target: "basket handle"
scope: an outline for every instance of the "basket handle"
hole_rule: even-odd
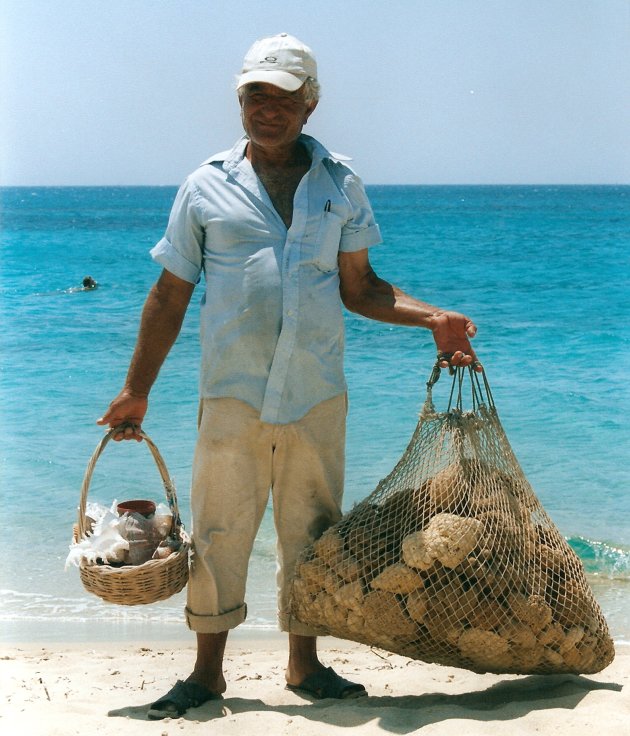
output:
[[[80,500],[78,511],[78,538],[82,539],[87,531],[86,507],[89,488],[96,463],[103,452],[108,442],[127,425],[123,424],[110,429],[99,442],[88,463],[82,484]],[[179,530],[182,525],[178,505],[176,492],[174,484],[170,477],[164,461],[155,444],[143,430],[137,430],[136,434],[141,437],[147,444],[159,471],[164,487],[167,501],[173,515],[173,531]]]

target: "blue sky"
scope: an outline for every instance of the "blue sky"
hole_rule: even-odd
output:
[[[256,38],[284,31],[295,34],[315,49],[324,96],[305,130],[333,150],[348,154],[367,183],[467,184],[508,183],[630,183],[630,0],[331,0],[290,3],[274,0],[3,0],[0,4],[2,89],[0,182],[4,185],[177,184],[209,154],[228,147],[242,134],[233,82],[246,50]]]

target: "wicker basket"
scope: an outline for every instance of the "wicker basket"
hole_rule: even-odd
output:
[[[173,525],[170,536],[181,541],[181,547],[164,559],[150,560],[137,566],[82,563],[80,567],[80,578],[86,590],[108,602],[123,605],[147,604],[166,599],[183,589],[187,583],[189,570],[188,563],[190,540],[183,527],[179,512],[175,488],[170,478],[164,462],[156,446],[144,432],[139,433],[147,444],[156,463],[164,485],[167,501],[173,515]],[[74,528],[75,541],[82,540],[90,530],[86,510],[88,491],[95,465],[107,444],[121,428],[116,426],[106,434],[98,445],[89,461],[83,481],[78,512],[78,521]]]

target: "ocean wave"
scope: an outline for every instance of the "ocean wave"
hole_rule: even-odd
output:
[[[609,578],[611,580],[623,580],[630,581],[630,548],[594,540],[579,536],[567,538],[567,542],[580,558],[587,574]]]
[[[98,620],[114,620],[124,622],[145,622],[152,621],[171,622],[181,621],[183,604],[177,604],[179,596],[154,604],[150,608],[122,607],[108,605],[91,597],[75,597],[33,592],[25,592],[8,589],[0,590],[2,602],[0,609],[0,621],[22,620],[29,619],[42,620],[51,619],[80,622]]]

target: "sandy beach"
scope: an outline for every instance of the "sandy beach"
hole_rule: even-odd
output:
[[[226,663],[228,689],[223,700],[207,703],[177,719],[149,721],[146,715],[147,705],[169,689],[176,679],[188,675],[196,652],[191,642],[143,643],[24,645],[6,647],[0,661],[4,705],[0,717],[0,727],[5,734],[21,732],[36,736],[155,734],[166,736],[209,733],[244,736],[251,734],[298,734],[305,736],[324,734],[442,734],[446,735],[541,734],[560,736],[597,732],[599,736],[622,736],[630,731],[630,646],[618,646],[615,661],[600,674],[585,676],[560,675],[544,676],[479,675],[460,669],[422,663],[360,645],[327,637],[320,640],[321,659],[347,678],[363,682],[370,696],[351,701],[311,701],[285,689],[283,674],[287,643],[280,634],[254,638],[236,633],[228,644]]]

